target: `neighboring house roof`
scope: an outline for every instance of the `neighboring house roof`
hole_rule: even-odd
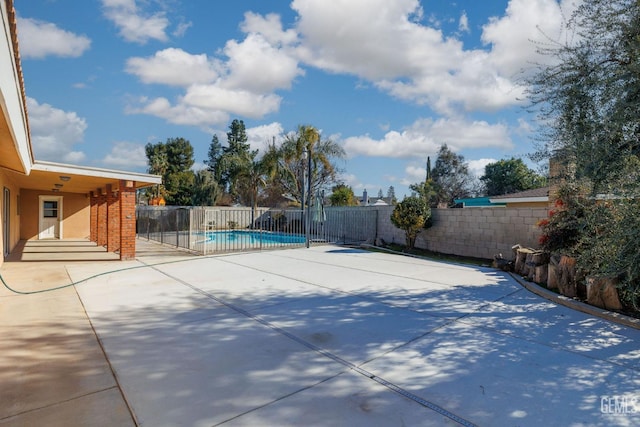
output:
[[[18,45],[16,15],[12,0],[0,1],[1,17],[6,37],[0,43],[0,167],[6,169],[20,187],[48,191],[56,188],[60,191],[80,193],[89,193],[110,184],[117,186],[120,180],[133,181],[138,188],[161,183],[161,177],[154,175],[55,163],[35,160],[33,156],[26,105],[26,95]],[[71,178],[63,182],[59,176]]]
[[[548,202],[549,198],[549,187],[543,187],[541,188],[533,189],[520,192],[497,196],[493,196],[489,198],[491,202],[508,203],[515,203],[538,202]]]
[[[477,207],[503,207],[507,204],[504,202],[498,202],[494,203],[487,197],[477,197],[473,198],[454,199],[455,204],[462,204],[464,208]]]

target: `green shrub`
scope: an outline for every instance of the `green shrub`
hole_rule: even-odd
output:
[[[585,228],[580,244],[580,252],[578,256],[578,267],[586,274],[593,276],[607,277],[619,279],[618,289],[621,300],[626,306],[635,310],[640,311],[640,201],[630,198],[601,201],[593,206],[589,213],[588,220],[589,226]]]
[[[621,300],[625,306],[640,312],[640,198],[610,195],[585,197],[589,189],[573,184],[567,184],[560,188],[557,199],[547,218],[538,222],[542,232],[539,242],[543,249],[549,252],[571,255],[577,259],[578,277],[605,277],[619,279],[618,289]]]
[[[427,228],[430,224],[431,211],[429,207],[422,198],[414,197],[408,197],[396,205],[391,216],[391,221],[396,227],[405,231],[406,244],[409,249],[414,249],[416,237],[423,228]]]
[[[537,221],[542,233],[539,240],[540,247],[549,252],[571,255],[575,255],[577,249],[576,247],[581,238],[581,234],[585,226],[585,221],[586,211],[591,202],[587,199],[579,195],[582,193],[576,186],[565,185],[559,189],[553,208],[548,211],[548,218]]]

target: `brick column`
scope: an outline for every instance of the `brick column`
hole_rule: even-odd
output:
[[[107,242],[107,211],[106,194],[103,194],[101,189],[100,193],[97,197],[97,209],[98,213],[97,218],[97,244],[100,246],[106,246]]]
[[[121,180],[119,184],[120,230],[120,260],[130,260],[135,259],[136,229],[135,203],[136,197],[135,183],[132,181],[127,181]]]
[[[120,215],[119,198],[113,189],[111,184],[107,184],[106,202],[107,206],[107,252],[117,252],[120,248]]]
[[[98,239],[98,200],[97,195],[94,191],[90,191],[90,240],[97,243]]]

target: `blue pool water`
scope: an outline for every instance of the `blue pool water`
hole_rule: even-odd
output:
[[[261,231],[235,230],[229,231],[205,231],[206,243],[235,244],[257,244],[261,243],[266,244],[305,244],[305,236],[282,233]]]

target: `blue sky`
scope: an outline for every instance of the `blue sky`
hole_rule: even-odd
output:
[[[522,79],[535,63],[548,60],[537,55],[536,43],[562,39],[562,17],[569,15],[579,0],[461,0],[457,1],[379,0],[245,0],[223,1],[197,0],[17,0],[18,30],[35,159],[145,172],[144,145],[180,136],[191,141],[198,164],[205,160],[213,133],[225,143],[228,126],[235,117],[245,121],[253,148],[258,148],[303,124],[312,125],[343,146],[347,154],[341,179],[359,194],[366,188],[371,195],[394,185],[398,197],[409,193],[407,185],[424,180],[426,156],[433,157],[443,142],[466,158],[472,170],[481,174],[486,163],[504,158],[525,156],[533,150],[531,130],[535,119],[524,108]]]

